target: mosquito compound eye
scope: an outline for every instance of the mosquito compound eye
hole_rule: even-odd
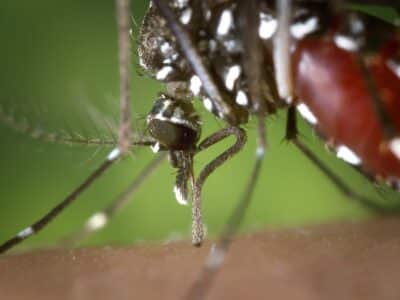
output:
[[[194,148],[200,136],[201,129],[200,124],[200,119],[193,106],[189,101],[175,99],[166,95],[162,95],[154,104],[152,109],[147,117],[147,124],[150,135],[158,142],[156,148],[153,148],[156,152],[160,149],[175,150],[186,150]]]

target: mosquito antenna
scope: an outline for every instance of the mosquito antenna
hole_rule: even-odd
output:
[[[6,113],[0,105],[0,122],[19,133],[30,136],[33,140],[34,139],[45,142],[61,144],[73,145],[96,146],[109,146],[111,147],[116,145],[116,141],[112,139],[86,138],[72,133],[67,132],[63,133],[52,132],[48,132],[40,128],[34,126],[25,122],[21,122],[11,115]]]

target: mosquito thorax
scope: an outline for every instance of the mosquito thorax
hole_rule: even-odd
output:
[[[191,102],[184,100],[177,99],[163,93],[156,101],[147,117],[147,125],[149,133],[157,142],[155,146],[153,146],[153,151],[157,152],[160,150],[189,150],[194,149],[196,144],[199,139],[201,131],[201,124],[199,116],[196,112]]]
[[[207,110],[232,125],[238,125],[247,123],[249,114],[256,110],[250,98],[247,78],[243,65],[244,51],[243,39],[238,29],[239,23],[237,16],[239,12],[237,1],[196,1],[170,0],[169,4],[177,17],[181,25],[185,28],[208,70],[210,75],[220,91],[224,103],[229,109],[224,112],[206,92],[200,77],[196,74],[177,44],[176,39],[166,25],[165,21],[155,7],[151,5],[144,19],[141,29],[139,40],[139,51],[140,65],[151,75],[161,82],[167,83],[180,81],[184,82],[193,95],[200,99]],[[265,57],[262,58],[265,66],[262,73],[269,73],[265,76],[272,79],[271,56],[269,42],[276,27],[276,23],[270,10],[264,9],[259,13],[260,25],[259,36],[263,43]],[[269,102],[268,106],[274,112],[277,99],[273,99],[270,92],[266,92],[261,94],[265,102]],[[263,92],[271,90],[266,84],[260,83],[260,88]]]
[[[211,76],[221,93],[224,103],[229,109],[224,111],[219,106],[206,92],[199,75],[195,73],[179,47],[175,37],[171,32],[155,6],[151,4],[141,26],[138,51],[141,66],[156,79],[167,84],[171,82],[181,82],[185,84],[192,94],[200,99],[207,110],[231,125],[239,125],[247,123],[249,115],[260,111],[260,101],[252,101],[250,93],[251,69],[244,67],[252,47],[246,44],[245,33],[242,28],[244,16],[241,11],[240,1],[235,0],[213,1],[185,0],[169,0],[168,2],[177,19],[189,35]],[[277,94],[272,61],[272,40],[278,26],[275,9],[268,1],[260,1],[254,14],[257,19],[256,31],[261,50],[261,57],[258,65],[261,74],[257,85],[267,114],[272,114],[279,108],[285,105]],[[290,30],[294,39],[301,39],[308,35],[323,32],[326,27],[325,22],[329,4],[317,2],[310,6],[302,3],[296,5],[294,17]]]

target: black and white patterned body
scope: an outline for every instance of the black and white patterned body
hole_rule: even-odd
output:
[[[175,0],[169,2],[179,20],[180,24],[184,26],[214,81],[222,93],[223,101],[229,109],[224,111],[207,94],[198,75],[194,73],[186,58],[182,55],[174,37],[166,25],[165,21],[158,13],[156,8],[151,5],[146,15],[141,29],[139,53],[141,66],[158,80],[166,83],[181,82],[186,88],[188,93],[200,98],[205,108],[219,118],[223,119],[233,126],[246,123],[250,114],[257,110],[256,104],[252,102],[249,92],[248,79],[243,66],[246,48],[240,27],[240,13],[238,1],[217,1],[213,2],[194,0]],[[267,104],[269,114],[273,112],[282,104],[277,96],[272,76],[271,39],[277,25],[272,13],[266,5],[262,5],[258,14],[259,19],[258,36],[262,49],[262,55],[260,63],[262,67],[262,77],[259,83],[262,97],[261,101]]]
[[[200,119],[191,102],[178,99],[162,94],[159,99],[156,100],[151,111],[147,117],[147,127],[151,136],[158,141],[152,149],[156,152],[161,149],[176,150],[193,150],[200,136],[201,130],[201,124]]]
[[[192,174],[192,160],[195,150],[196,145],[200,137],[201,129],[201,124],[200,119],[191,102],[174,98],[163,93],[155,102],[152,109],[147,117],[147,127],[150,134],[157,142],[151,149],[155,152],[162,150],[169,151],[169,158],[171,166],[177,169],[176,180],[174,190],[178,203],[186,205],[188,196],[188,182],[191,178]]]
[[[244,125],[252,114],[264,116],[274,113],[280,107],[288,104],[279,97],[273,69],[272,39],[277,29],[277,21],[271,4],[259,1],[255,12],[247,10],[247,5],[235,0],[212,1],[190,0],[168,0],[167,2],[180,24],[184,29],[199,56],[219,94],[219,100],[210,96],[199,73],[195,71],[187,56],[180,48],[177,39],[168,26],[167,22],[151,2],[141,28],[138,48],[140,64],[151,76],[167,85],[168,95],[163,95],[157,100],[147,119],[149,133],[158,141],[152,151],[169,150],[171,166],[178,169],[174,190],[179,203],[187,204],[187,184],[191,175],[187,170],[192,170],[192,157],[191,150],[195,149],[200,133],[200,121],[191,103],[195,96],[201,100],[205,108],[219,118],[234,126]],[[293,34],[304,36],[318,29],[318,22],[311,27],[307,22],[314,16],[298,9],[302,14],[292,22]],[[253,22],[246,22],[249,13],[258,18]],[[256,58],[252,57],[253,53],[258,53]]]

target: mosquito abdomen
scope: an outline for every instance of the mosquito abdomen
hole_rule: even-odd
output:
[[[338,47],[332,38],[310,38],[299,42],[294,58],[294,69],[297,95],[315,116],[317,120],[317,128],[336,149],[347,151],[350,162],[354,164],[360,164],[365,171],[377,178],[400,178],[400,65],[395,56],[400,50],[399,43],[395,41],[386,42],[379,51],[365,56],[365,65],[379,94],[379,100],[394,129],[392,132],[386,132],[372,99],[371,90],[366,81],[359,63],[360,58],[359,53],[345,50]]]

